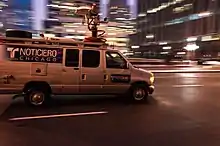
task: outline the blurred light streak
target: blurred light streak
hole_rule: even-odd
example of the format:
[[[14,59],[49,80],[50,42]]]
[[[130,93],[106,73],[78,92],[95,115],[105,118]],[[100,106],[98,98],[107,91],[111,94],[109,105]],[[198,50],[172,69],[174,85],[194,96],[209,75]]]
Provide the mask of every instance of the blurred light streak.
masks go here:
[[[76,32],[76,30],[72,29],[66,29],[66,32]]]
[[[207,41],[211,41],[220,40],[220,38],[219,37],[215,37],[208,35],[210,36],[203,36],[201,39],[201,41],[205,41],[203,42]]]
[[[197,74],[193,73],[188,73],[186,74],[177,74],[181,77],[182,77],[186,78],[184,77],[189,78],[199,77]]]
[[[118,33],[108,33],[108,35],[116,35]]]
[[[186,49],[188,51],[194,51],[200,48],[199,47],[199,46],[195,44],[186,44],[188,45],[183,48]]]
[[[81,33],[86,33],[86,31],[79,31],[79,30],[76,32]]]
[[[48,38],[55,37],[55,34],[50,34],[48,33],[43,35],[46,37],[50,37]]]
[[[34,30],[42,30],[44,29],[42,21],[46,19],[47,17],[47,1],[45,0],[32,0],[33,17],[33,23],[34,27],[33,25]]]
[[[141,47],[140,46],[131,46],[132,49],[136,49]]]
[[[185,52],[177,52],[177,55],[185,55],[187,53]]]
[[[154,35],[152,34],[150,34],[145,36],[147,37],[145,38],[149,39],[154,38]]]
[[[189,42],[192,42],[197,40],[197,37],[190,37],[186,39],[188,43]]]
[[[159,45],[165,45],[169,43],[166,42],[159,42]]]
[[[198,14],[199,17],[207,17],[213,14],[212,12],[206,11],[208,12],[203,12]]]
[[[170,52],[162,52],[159,54],[168,54]]]
[[[166,46],[162,48],[164,49],[162,50],[169,50],[173,48],[170,46]]]
[[[129,41],[129,39],[127,38],[106,38],[107,41]]]

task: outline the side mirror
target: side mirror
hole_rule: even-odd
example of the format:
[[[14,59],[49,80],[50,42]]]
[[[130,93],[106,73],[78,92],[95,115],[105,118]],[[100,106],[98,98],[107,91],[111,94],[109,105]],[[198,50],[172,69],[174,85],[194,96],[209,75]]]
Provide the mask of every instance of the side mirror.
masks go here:
[[[129,64],[130,63],[126,62],[126,69],[129,69]]]
[[[129,63],[127,62],[124,64],[122,64],[121,68],[124,69],[129,69]]]

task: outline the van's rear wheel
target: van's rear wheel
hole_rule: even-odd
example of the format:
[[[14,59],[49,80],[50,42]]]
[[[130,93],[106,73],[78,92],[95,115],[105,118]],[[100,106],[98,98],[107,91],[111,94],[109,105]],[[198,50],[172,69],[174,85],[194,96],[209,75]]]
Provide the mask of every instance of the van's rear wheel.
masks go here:
[[[50,96],[49,93],[43,90],[37,89],[30,89],[26,94],[24,97],[24,100],[27,105],[34,106],[42,106],[47,104],[49,100]]]
[[[133,85],[130,90],[130,97],[131,97],[133,101],[137,102],[141,102],[147,100],[149,94],[148,93],[148,89],[146,85],[142,84],[135,84],[137,85]]]

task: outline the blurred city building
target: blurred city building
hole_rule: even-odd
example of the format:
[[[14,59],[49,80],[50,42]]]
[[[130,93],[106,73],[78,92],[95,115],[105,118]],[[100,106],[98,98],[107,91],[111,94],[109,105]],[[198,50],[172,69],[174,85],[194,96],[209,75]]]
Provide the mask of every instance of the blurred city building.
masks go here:
[[[47,5],[48,9],[48,18],[44,22],[44,26],[46,31],[51,34],[55,34],[57,36],[61,36],[78,40],[83,40],[85,36],[91,35],[91,32],[87,29],[87,25],[82,23],[82,16],[78,16],[75,12],[76,9],[81,6],[91,6],[91,4],[96,3],[100,10],[99,14],[101,18],[108,17],[108,24],[101,24],[99,27],[100,30],[105,30],[105,36],[107,40],[107,43],[113,46],[117,49],[119,49],[123,52],[128,50],[128,44],[129,40],[128,35],[135,32],[135,24],[136,23],[132,22],[134,16],[131,11],[129,6],[126,1],[119,1],[121,3],[117,3],[118,1],[110,0],[112,1],[102,0],[101,2],[98,0],[76,0],[72,1],[68,0],[49,0]]]
[[[106,31],[105,35],[108,44],[112,45],[114,48],[119,49],[123,52],[127,52],[129,47],[129,40],[128,35],[132,34],[136,32],[136,15],[137,11],[136,4],[135,0],[0,0],[0,8],[3,10],[0,17],[2,24],[2,29],[15,29],[30,30],[35,33],[33,33],[33,37],[38,37],[39,32],[45,32],[45,35],[53,37],[54,36],[62,37],[71,38],[78,40],[83,40],[87,36],[92,34],[87,28],[87,24],[82,24],[82,16],[80,16],[75,13],[77,9],[81,6],[90,6],[95,2],[100,11],[99,14],[103,20],[106,16],[108,19],[108,23],[99,25],[99,29]]]
[[[6,21],[5,20],[5,15],[4,10],[8,7],[7,2],[6,0],[0,0],[0,33],[3,33],[5,28]]]
[[[91,6],[94,2],[99,8],[99,0],[48,0],[47,8],[48,12],[48,17],[44,22],[44,27],[46,31],[53,33],[55,33],[56,36],[60,36],[78,39],[78,40],[82,40],[84,37],[86,33],[86,29],[85,28],[86,26],[83,27],[82,22],[82,16],[79,16],[75,13],[78,7],[83,6]]]
[[[174,56],[183,56],[187,57],[187,52],[193,51],[196,58],[202,57],[208,54],[211,56],[218,57],[212,54],[219,54],[220,50],[219,49],[218,41],[212,42],[215,40],[219,40],[220,23],[219,16],[220,4],[220,0],[146,0],[138,0],[138,8],[137,29],[137,33],[130,36],[131,41],[131,47],[139,56],[148,57],[159,57],[170,54]]]
[[[115,46],[119,49],[124,53],[125,53],[129,51],[128,47],[129,45],[129,40],[128,36],[136,31],[136,24],[134,20],[135,20],[135,13],[134,11],[129,4],[128,0],[110,0],[108,4],[107,3],[108,11],[107,9],[108,16],[110,23],[114,23],[115,25],[115,27],[108,26],[108,36],[111,36],[115,39],[110,40],[109,43]],[[135,5],[132,6],[135,7]]]
[[[3,0],[5,1],[1,1],[1,5],[3,5],[2,15],[3,21],[4,25],[3,23],[5,29],[19,29],[28,30],[32,30],[32,17],[33,15],[31,5],[31,0]]]

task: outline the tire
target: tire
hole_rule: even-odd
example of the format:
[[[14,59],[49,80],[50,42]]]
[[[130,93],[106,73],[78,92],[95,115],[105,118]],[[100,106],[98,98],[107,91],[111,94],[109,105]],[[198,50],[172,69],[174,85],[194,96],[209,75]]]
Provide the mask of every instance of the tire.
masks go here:
[[[131,87],[129,95],[131,100],[135,102],[142,102],[147,100],[149,94],[147,86],[143,84],[136,84]]]
[[[48,92],[41,89],[34,89],[35,88],[28,90],[28,91],[24,97],[24,100],[27,105],[30,106],[38,107],[43,106],[48,104],[50,100],[50,94]]]

